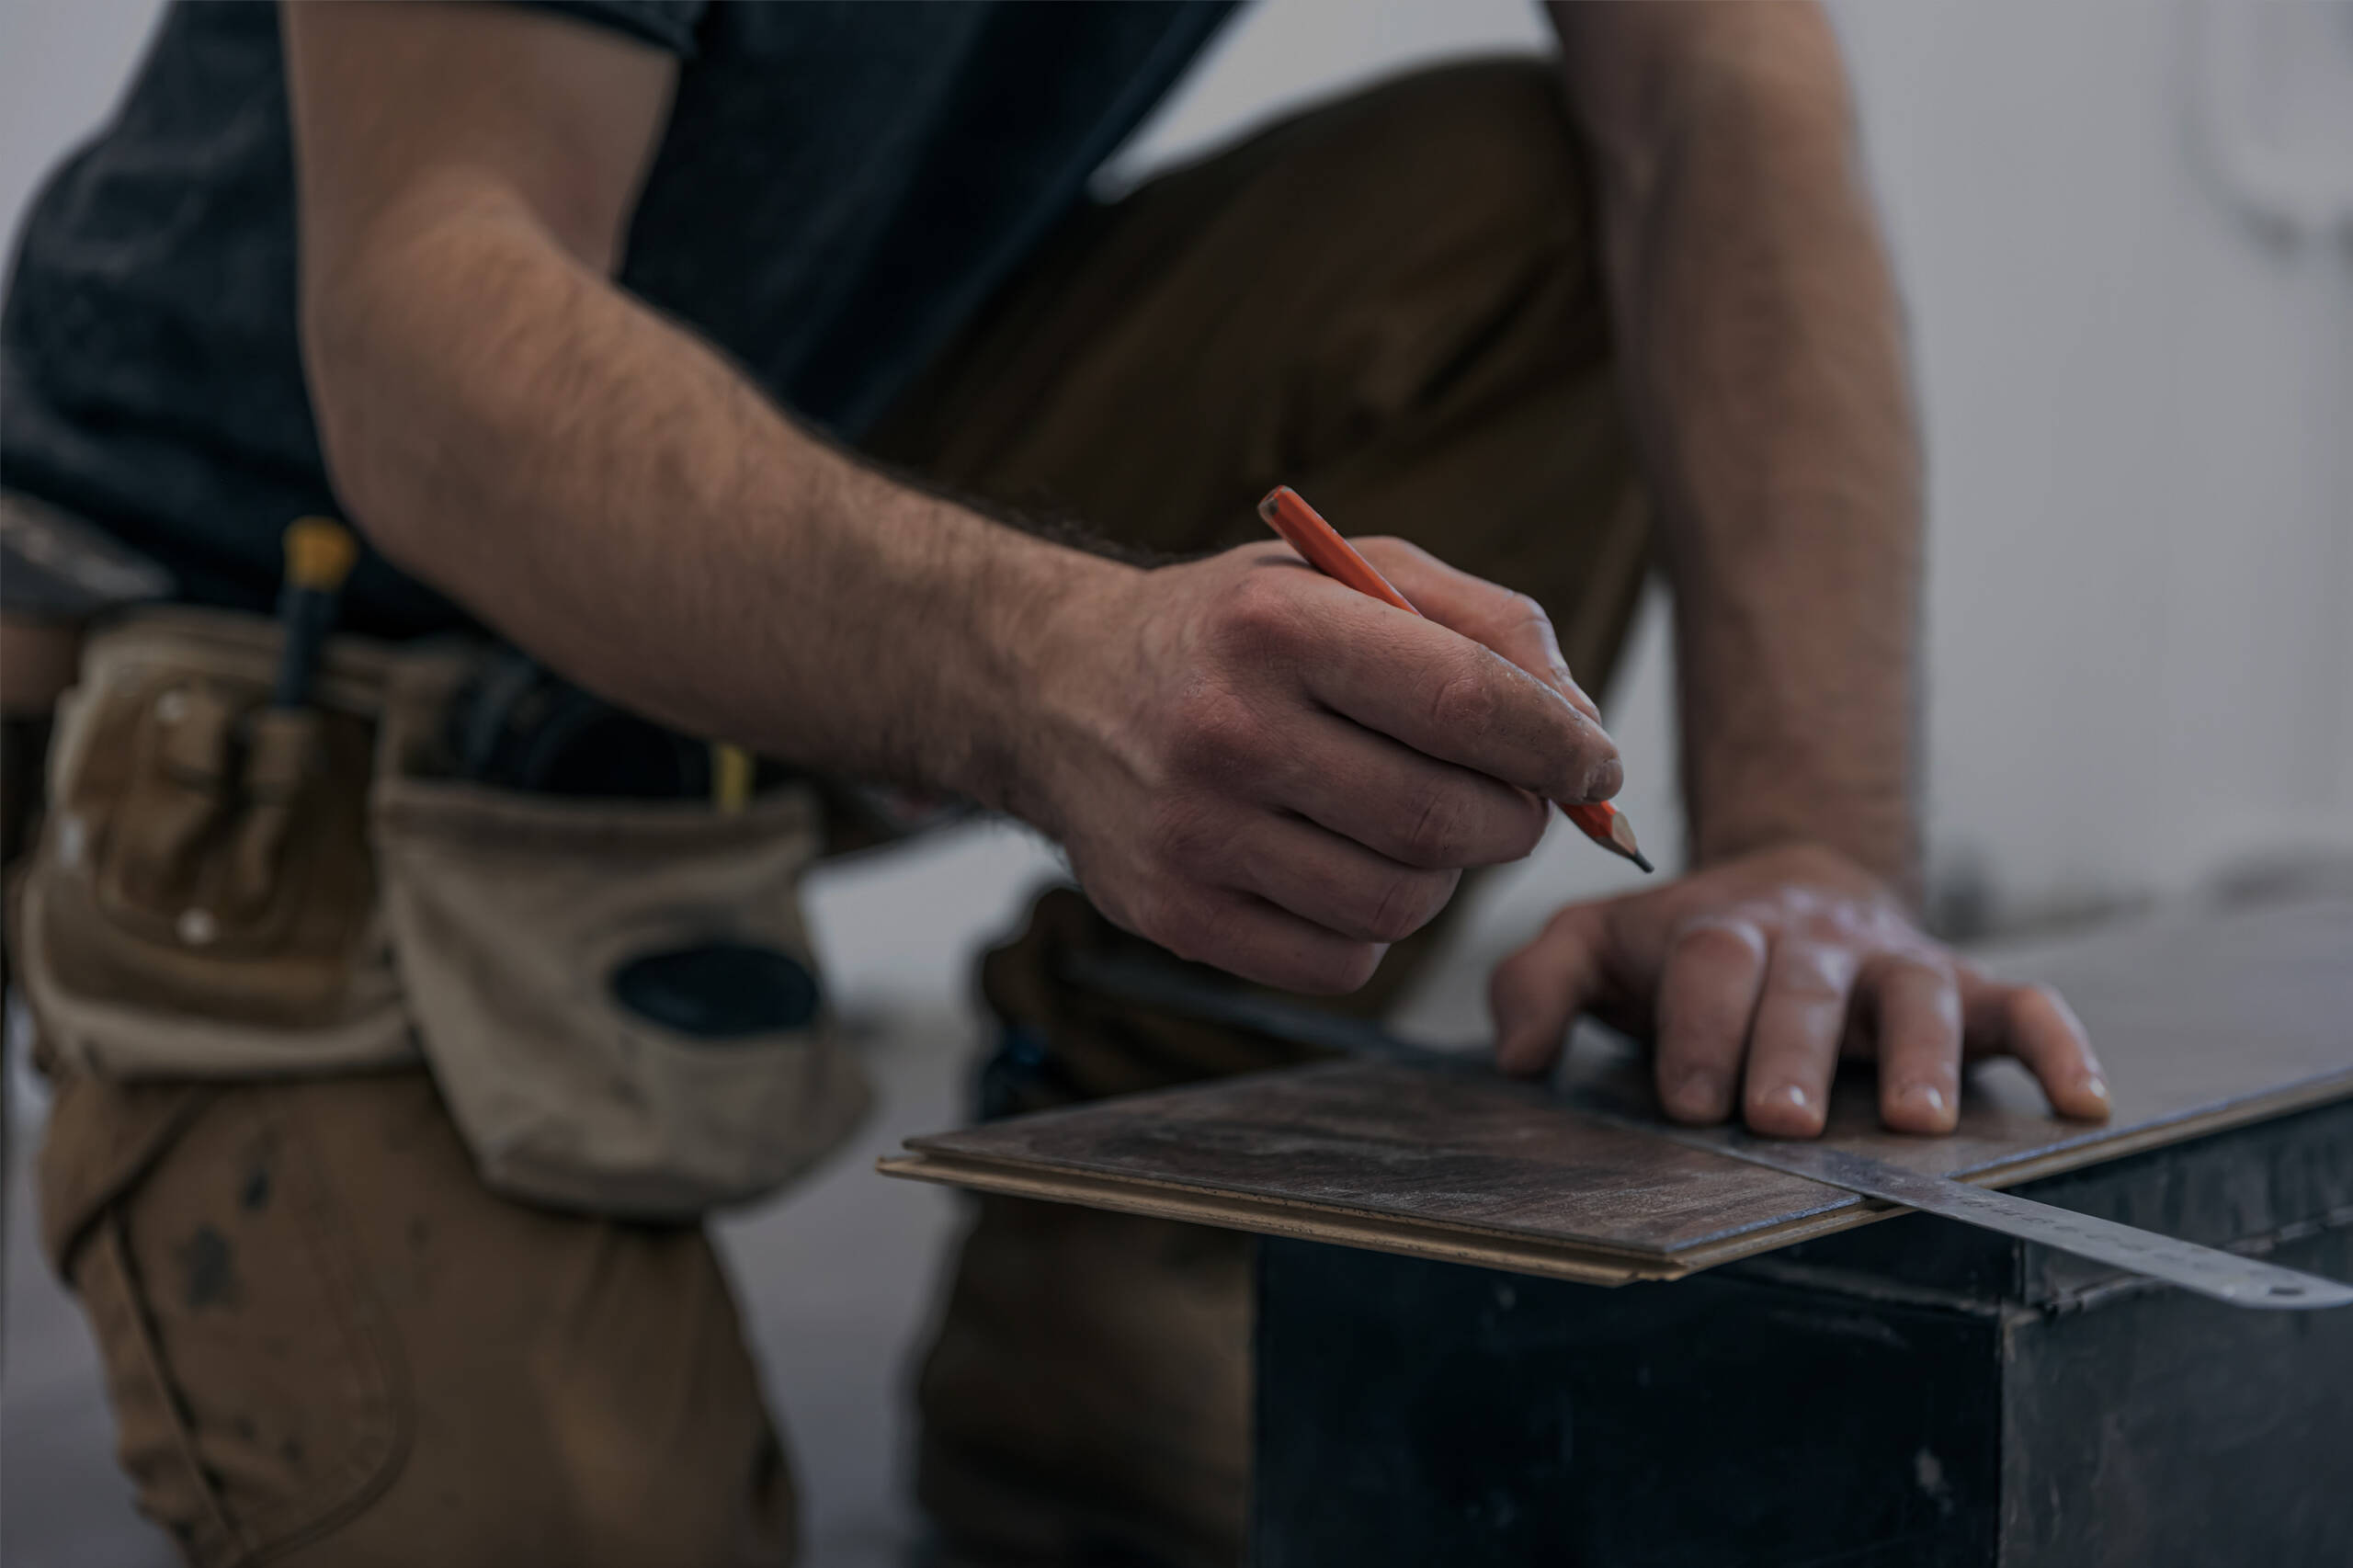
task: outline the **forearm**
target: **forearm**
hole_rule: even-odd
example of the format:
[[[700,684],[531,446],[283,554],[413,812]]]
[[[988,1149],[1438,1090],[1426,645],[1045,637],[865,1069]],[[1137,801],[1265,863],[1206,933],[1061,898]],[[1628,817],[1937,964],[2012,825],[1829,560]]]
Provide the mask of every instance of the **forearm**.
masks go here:
[[[1587,48],[1575,88],[1596,146],[1626,392],[1652,487],[1674,591],[1686,788],[1695,859],[1704,864],[1772,843],[1809,839],[1843,850],[1909,893],[1916,885],[1915,733],[1920,535],[1919,459],[1897,301],[1862,183],[1835,40],[1811,6],[1657,7],[1665,17],[1601,17],[1653,7],[1581,7],[1562,25],[1654,34],[1608,51]]]
[[[494,193],[434,197],[447,210],[388,225],[405,235],[319,278],[306,291],[306,345],[322,431],[337,486],[358,524],[386,554],[583,685],[679,727],[832,769],[959,790],[996,805],[1016,805],[1013,701],[1030,687],[1036,629],[1051,605],[1086,574],[1128,570],[1020,534],[873,472],[787,421],[721,357],[608,284]]]

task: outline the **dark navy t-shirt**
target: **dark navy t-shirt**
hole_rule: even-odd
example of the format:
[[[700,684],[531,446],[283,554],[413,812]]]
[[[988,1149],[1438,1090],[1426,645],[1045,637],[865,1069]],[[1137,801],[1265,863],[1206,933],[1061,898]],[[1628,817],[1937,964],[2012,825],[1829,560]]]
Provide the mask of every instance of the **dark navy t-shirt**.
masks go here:
[[[859,3],[736,4],[643,0],[560,0],[542,8],[627,33],[681,59],[675,107],[631,228],[621,285],[712,341],[801,416],[853,439],[1085,191],[1086,179],[1165,93],[1233,8],[1230,4]],[[87,516],[174,568],[190,599],[264,609],[277,589],[280,529],[297,515],[335,510],[299,361],[290,132],[275,5],[173,4],[113,122],[53,176],[28,214],[0,324],[0,483]],[[350,585],[347,621],[381,635],[415,634],[460,619],[440,597],[370,559]]]

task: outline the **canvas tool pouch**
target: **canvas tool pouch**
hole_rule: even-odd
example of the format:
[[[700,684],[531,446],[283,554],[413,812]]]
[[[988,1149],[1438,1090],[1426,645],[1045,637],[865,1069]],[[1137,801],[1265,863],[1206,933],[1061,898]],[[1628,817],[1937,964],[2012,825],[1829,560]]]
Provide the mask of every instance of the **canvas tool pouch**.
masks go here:
[[[312,1074],[427,1063],[487,1186],[518,1199],[610,1216],[676,1220],[766,1194],[815,1163],[855,1127],[870,1094],[818,992],[798,886],[821,841],[819,804],[805,787],[774,789],[729,814],[698,801],[576,800],[491,789],[438,772],[441,712],[482,655],[470,648],[409,649],[334,638],[304,710],[268,709],[278,628],[261,618],[178,608],[142,614],[94,639],[61,713],[51,768],[51,812],[21,894],[18,960],[45,1041],[71,1070],[124,1081]],[[745,953],[805,978],[804,1005],[787,1017],[697,1018],[696,979]],[[624,1004],[620,978],[649,968],[676,1002],[651,1012]]]
[[[589,799],[511,791],[436,774],[443,712],[475,665],[467,655],[399,659],[387,688],[371,816],[386,907],[408,1003],[438,1085],[487,1184],[508,1194],[604,1215],[665,1220],[764,1195],[807,1169],[847,1137],[870,1101],[867,1084],[823,999],[799,898],[801,878],[822,848],[822,808],[807,785],[770,789],[731,813],[700,801]],[[747,963],[757,980],[782,973],[800,987],[779,1013],[774,985],[731,1009]]]
[[[19,893],[17,960],[46,1047],[73,1071],[115,1079],[223,1077],[358,1070],[415,1062],[416,1054],[380,904],[364,809],[389,649],[341,639],[323,657],[310,707],[280,711],[267,705],[279,640],[271,621],[223,612],[175,608],[142,612],[87,641],[76,686],[61,699],[49,762],[49,814]]]

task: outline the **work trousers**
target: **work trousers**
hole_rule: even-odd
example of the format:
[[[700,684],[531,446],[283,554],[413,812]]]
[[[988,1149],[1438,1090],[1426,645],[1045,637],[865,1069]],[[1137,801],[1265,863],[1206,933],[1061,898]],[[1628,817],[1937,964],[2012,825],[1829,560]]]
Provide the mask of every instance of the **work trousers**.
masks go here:
[[[45,1243],[94,1327],[137,1504],[199,1564],[711,1564],[790,1562],[794,1508],[788,1466],[717,1257],[701,1228],[611,1221],[538,1209],[488,1192],[426,1073],[401,1072],[297,1081],[123,1085],[61,1073],[40,1172]],[[1253,504],[1275,483],[1297,485],[1346,532],[1399,535],[1544,603],[1585,685],[1605,682],[1630,620],[1647,555],[1643,512],[1613,390],[1588,184],[1551,68],[1515,61],[1424,72],[1313,110],[1067,222],[883,424],[870,450],[933,483],[1144,551],[1188,555],[1264,538]],[[995,1199],[979,1202],[921,1378],[920,1494],[952,1563],[1232,1565],[1241,1551],[1249,1478],[1249,1243],[1232,1233]],[[1006,1103],[1045,1105],[1279,1064],[1283,1047],[1074,994],[1057,980],[1057,951],[1131,943],[1068,890],[1041,900],[1024,932],[984,960],[983,991],[1000,1023],[1030,1044]],[[1377,1012],[1429,944],[1402,943],[1352,1008]]]

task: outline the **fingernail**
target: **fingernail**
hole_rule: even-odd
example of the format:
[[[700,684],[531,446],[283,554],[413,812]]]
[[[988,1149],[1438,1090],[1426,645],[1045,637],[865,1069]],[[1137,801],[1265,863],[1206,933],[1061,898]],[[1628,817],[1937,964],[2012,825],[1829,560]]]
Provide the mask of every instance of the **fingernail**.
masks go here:
[[[1810,1096],[1802,1085],[1790,1085],[1781,1092],[1781,1097],[1793,1107],[1802,1109],[1807,1108],[1810,1103]]]
[[[1917,1105],[1933,1115],[1941,1118],[1947,1108],[1948,1101],[1940,1088],[1934,1085],[1914,1085],[1901,1092],[1898,1099]]]
[[[2086,1093],[2105,1102],[2109,1099],[2109,1090],[2104,1080],[2096,1074],[2084,1079],[2081,1086]]]
[[[1694,1069],[1685,1073],[1677,1083],[1677,1096],[1680,1103],[1688,1109],[1704,1113],[1713,1111],[1721,1105],[1723,1079],[1721,1074],[1706,1069]]]
[[[1611,799],[1618,793],[1623,783],[1623,767],[1619,758],[1612,756],[1597,764],[1585,779],[1581,792],[1581,799],[1589,802]]]

